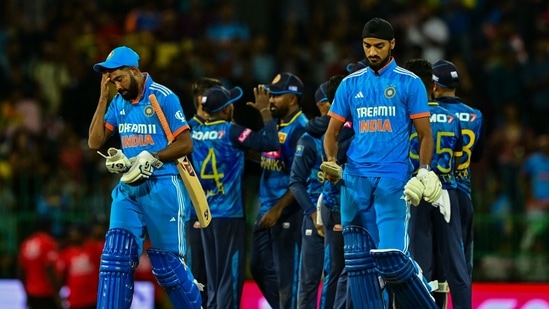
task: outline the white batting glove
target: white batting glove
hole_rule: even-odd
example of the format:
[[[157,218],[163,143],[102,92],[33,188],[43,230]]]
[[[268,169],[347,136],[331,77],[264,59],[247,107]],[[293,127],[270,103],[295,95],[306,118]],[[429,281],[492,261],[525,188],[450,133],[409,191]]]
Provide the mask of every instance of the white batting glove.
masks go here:
[[[97,153],[106,159],[105,165],[107,169],[110,173],[121,173],[125,172],[129,170],[132,164],[130,161],[120,149],[112,148],[107,149],[107,155],[102,154],[101,152],[97,151]]]
[[[442,185],[439,178],[433,171],[429,171],[424,168],[420,168],[416,177],[422,182],[425,187],[423,194],[424,200],[431,204],[437,201],[440,197],[442,193]]]
[[[416,177],[412,177],[407,183],[405,186],[404,190],[405,200],[410,203],[414,206],[418,206],[423,196],[423,191],[424,193],[425,188],[424,184]]]
[[[160,160],[156,159],[152,154],[145,150],[140,153],[134,158],[129,160],[134,161],[130,169],[121,177],[121,181],[130,184],[134,183],[138,181],[146,179],[150,177],[156,168],[156,169],[160,168],[163,164]]]

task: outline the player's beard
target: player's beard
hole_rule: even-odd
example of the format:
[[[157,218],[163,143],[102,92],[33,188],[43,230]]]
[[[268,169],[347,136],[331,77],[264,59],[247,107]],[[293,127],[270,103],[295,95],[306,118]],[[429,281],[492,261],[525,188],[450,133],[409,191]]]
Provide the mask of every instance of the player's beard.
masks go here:
[[[274,118],[282,118],[286,116],[288,112],[288,106],[286,105],[281,106],[277,107],[276,105],[272,104],[271,103],[270,108],[271,116]]]
[[[128,88],[127,89],[123,88],[118,91],[123,98],[128,101],[132,101],[138,97],[138,85],[136,80],[133,76],[129,75],[130,80],[130,84]]]
[[[391,57],[391,54],[390,49],[386,57],[382,59],[376,56],[371,58],[369,57],[368,56],[369,67],[375,71],[377,71],[385,66],[389,61]],[[372,62],[373,59],[376,62]]]

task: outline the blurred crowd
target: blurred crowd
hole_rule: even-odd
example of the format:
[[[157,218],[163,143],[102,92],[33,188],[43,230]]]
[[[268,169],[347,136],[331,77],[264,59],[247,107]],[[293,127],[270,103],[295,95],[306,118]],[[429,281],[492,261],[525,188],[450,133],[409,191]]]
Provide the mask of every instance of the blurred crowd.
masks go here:
[[[194,114],[191,96],[191,83],[202,76],[219,78],[228,87],[239,85],[246,92],[242,102],[253,99],[252,88],[259,83],[268,83],[277,72],[288,71],[300,76],[306,85],[303,110],[311,117],[315,112],[313,94],[317,86],[331,75],[344,73],[346,65],[364,58],[360,36],[364,22],[375,16],[386,18],[394,25],[396,36],[395,58],[400,63],[413,58],[425,58],[433,63],[439,59],[451,60],[460,70],[460,84],[457,95],[484,113],[486,146],[483,161],[473,167],[473,195],[477,214],[475,244],[478,280],[548,281],[549,246],[541,235],[548,232],[548,201],[536,195],[530,184],[534,178],[524,164],[535,154],[549,161],[549,126],[546,119],[549,113],[549,2],[544,0],[284,0],[280,1],[222,0],[5,0],[0,2],[0,210],[0,277],[13,277],[12,271],[19,244],[32,230],[32,218],[43,215],[53,218],[53,234],[61,238],[72,223],[106,222],[109,211],[111,189],[117,180],[105,170],[100,156],[88,150],[86,142],[89,124],[98,101],[100,76],[92,70],[93,64],[103,60],[115,46],[128,45],[141,55],[140,68],[178,94],[188,118]],[[236,107],[235,121],[253,128],[262,125],[259,116],[242,104]],[[545,181],[549,183],[549,166],[545,164]]]

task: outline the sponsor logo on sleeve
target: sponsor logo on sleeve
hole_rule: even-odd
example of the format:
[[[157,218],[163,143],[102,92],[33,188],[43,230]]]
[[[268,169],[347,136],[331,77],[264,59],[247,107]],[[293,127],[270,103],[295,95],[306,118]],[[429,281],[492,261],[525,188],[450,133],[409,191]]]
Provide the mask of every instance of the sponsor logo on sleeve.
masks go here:
[[[242,143],[243,142],[249,137],[252,131],[251,129],[247,128],[241,132],[241,133],[238,138],[238,141]]]

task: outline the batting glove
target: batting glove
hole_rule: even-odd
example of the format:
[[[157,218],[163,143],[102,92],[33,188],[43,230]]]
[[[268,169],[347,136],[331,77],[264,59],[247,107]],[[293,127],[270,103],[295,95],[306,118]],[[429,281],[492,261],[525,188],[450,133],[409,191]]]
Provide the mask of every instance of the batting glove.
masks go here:
[[[324,173],[329,181],[333,183],[337,183],[342,177],[342,170],[341,166],[334,161],[325,161],[321,163],[320,168]]]
[[[105,165],[107,169],[110,173],[121,173],[125,172],[129,170],[132,164],[121,150],[114,148],[109,148],[107,151],[107,156],[98,151],[96,152],[106,159]]]
[[[410,203],[414,206],[418,206],[423,196],[423,195],[425,188],[424,184],[416,177],[412,177],[407,183],[405,186],[404,190],[405,200]]]
[[[424,200],[431,204],[437,201],[440,197],[442,193],[442,185],[437,175],[432,171],[430,171],[425,168],[420,168],[418,172],[416,177],[422,182],[425,187],[423,194]]]
[[[152,154],[147,151],[143,151],[134,158],[130,159],[133,163],[130,169],[121,177],[121,181],[125,183],[131,184],[147,179],[151,176],[155,169],[162,167],[163,163],[159,160],[155,158]]]

